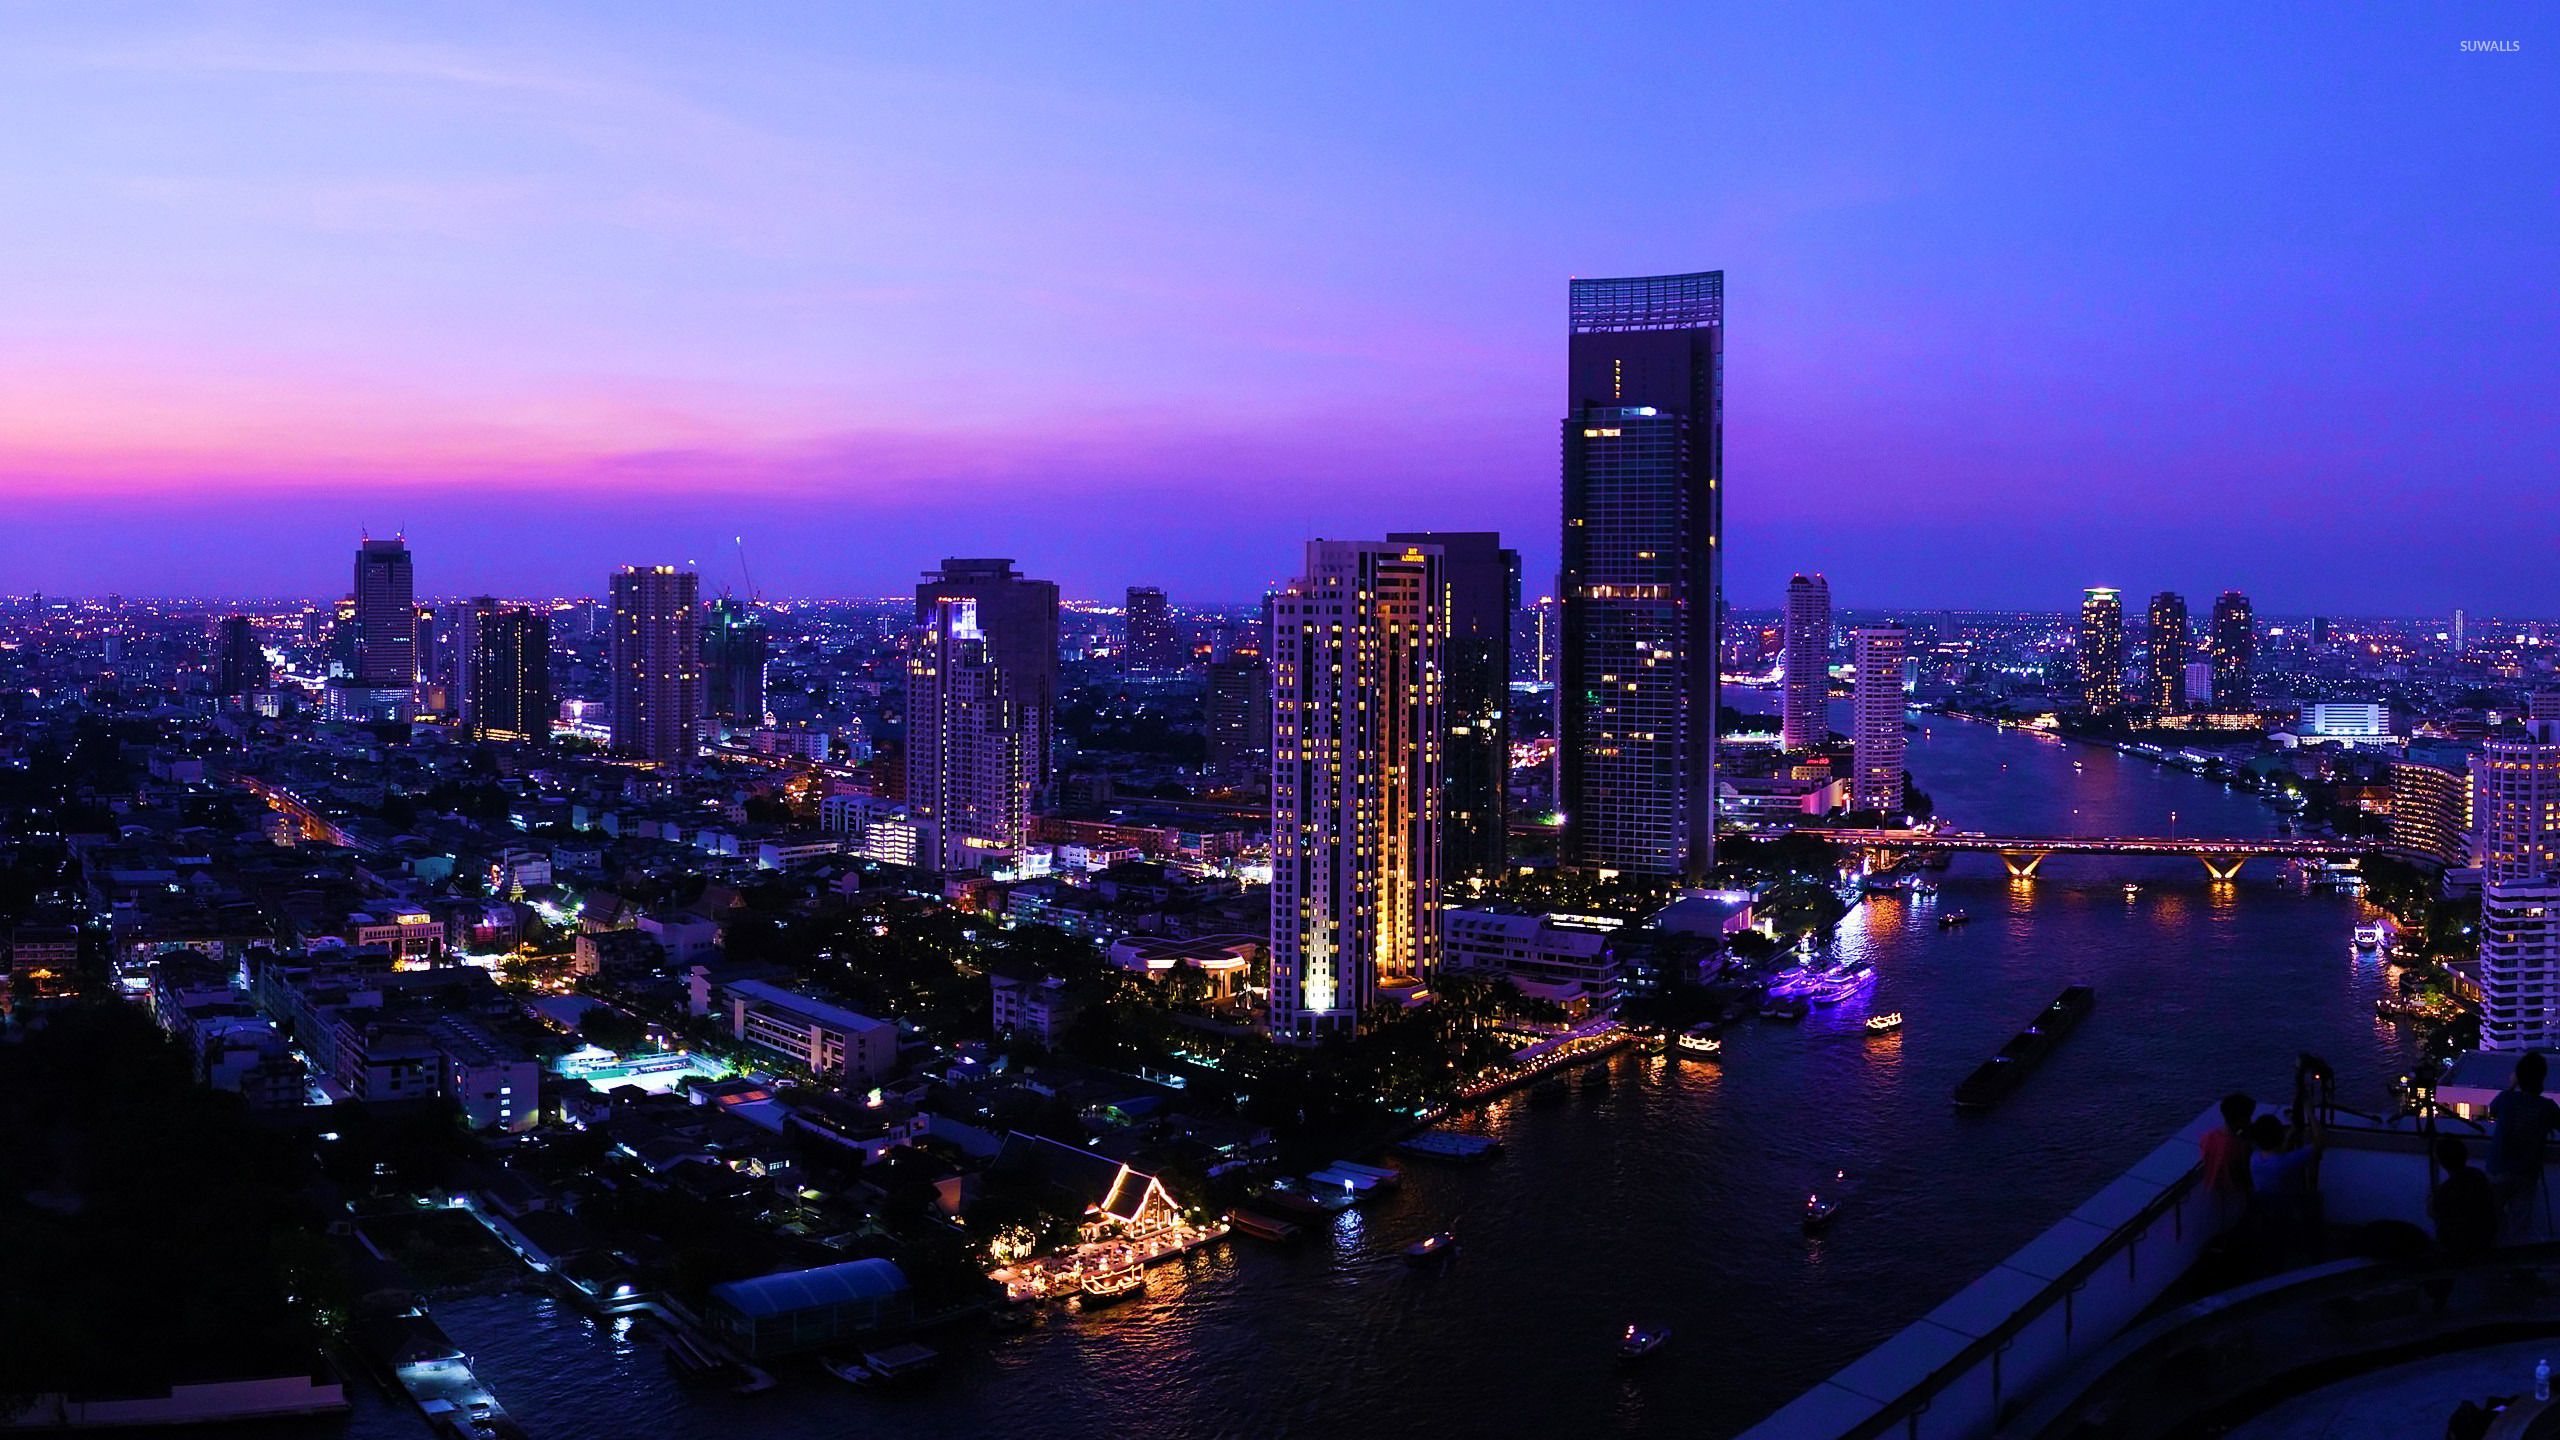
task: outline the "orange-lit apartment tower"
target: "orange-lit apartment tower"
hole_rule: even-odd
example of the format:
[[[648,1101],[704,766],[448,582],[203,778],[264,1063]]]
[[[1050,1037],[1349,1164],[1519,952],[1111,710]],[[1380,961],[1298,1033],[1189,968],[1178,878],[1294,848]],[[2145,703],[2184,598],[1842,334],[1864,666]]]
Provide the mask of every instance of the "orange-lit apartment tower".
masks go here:
[[[1276,1037],[1307,1038],[1353,1030],[1380,986],[1422,982],[1436,970],[1440,942],[1445,606],[1444,552],[1431,545],[1319,540],[1308,542],[1305,574],[1273,600],[1271,1028]]]

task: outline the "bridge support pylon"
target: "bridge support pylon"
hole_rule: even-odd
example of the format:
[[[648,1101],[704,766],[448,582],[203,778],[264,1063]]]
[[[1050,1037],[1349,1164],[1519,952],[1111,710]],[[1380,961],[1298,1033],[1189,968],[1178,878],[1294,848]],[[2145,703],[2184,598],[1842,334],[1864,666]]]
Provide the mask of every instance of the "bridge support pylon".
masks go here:
[[[2011,878],[2019,880],[2033,879],[2042,862],[2047,858],[2050,852],[2002,850],[2000,856]]]
[[[2201,851],[2198,856],[2214,883],[2235,882],[2248,858],[2245,854],[2220,854]]]

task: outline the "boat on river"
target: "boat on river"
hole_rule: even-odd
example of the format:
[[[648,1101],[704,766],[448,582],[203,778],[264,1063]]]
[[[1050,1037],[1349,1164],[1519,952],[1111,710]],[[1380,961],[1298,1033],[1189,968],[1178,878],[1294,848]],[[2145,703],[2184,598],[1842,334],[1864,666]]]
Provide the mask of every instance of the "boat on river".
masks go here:
[[[1988,1108],[2010,1093],[2087,1015],[2094,1005],[2094,988],[2075,984],[2065,989],[2038,1017],[1956,1087],[1953,1098],[1960,1108]]]
[[[1711,1024],[1702,1024],[1683,1031],[1675,1042],[1679,1050],[1695,1058],[1708,1059],[1720,1055],[1724,1042],[1714,1032]]]
[[[1633,1324],[1627,1326],[1619,1341],[1618,1348],[1621,1361],[1634,1362],[1648,1357],[1669,1340],[1671,1332],[1668,1326],[1649,1326]]]
[[[1404,1247],[1403,1254],[1408,1264],[1418,1267],[1423,1267],[1443,1262],[1455,1257],[1460,1249],[1453,1232],[1441,1231],[1425,1237]]]
[[[1865,1029],[1871,1035],[1881,1035],[1898,1031],[1905,1024],[1905,1017],[1901,1011],[1892,1011],[1870,1016],[1865,1022]]]
[[[1970,917],[1967,912],[1960,910],[1943,911],[1937,920],[1941,929],[1951,929],[1969,922]]]
[[[1081,1309],[1090,1310],[1119,1304],[1144,1292],[1144,1276],[1141,1267],[1133,1265],[1121,1269],[1096,1271],[1085,1278],[1079,1290]]]
[[[1764,1002],[1758,1012],[1762,1020],[1791,1023],[1803,1020],[1810,1011],[1810,1002],[1799,996],[1773,996]]]

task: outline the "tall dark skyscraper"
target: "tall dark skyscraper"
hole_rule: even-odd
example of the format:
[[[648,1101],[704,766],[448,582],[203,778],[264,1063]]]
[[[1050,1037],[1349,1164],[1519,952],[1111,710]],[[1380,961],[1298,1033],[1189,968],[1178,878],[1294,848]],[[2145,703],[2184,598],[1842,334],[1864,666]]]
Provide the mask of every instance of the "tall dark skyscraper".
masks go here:
[[[708,714],[749,728],[762,723],[765,716],[765,677],[770,654],[770,639],[762,620],[745,601],[723,595],[708,606],[703,643],[706,706]]]
[[[215,640],[216,693],[228,697],[242,696],[267,687],[272,679],[272,672],[249,617],[233,614],[218,623]]]
[[[2247,595],[2237,591],[2225,591],[2217,598],[2213,612],[2211,637],[2212,651],[2213,703],[2216,709],[2245,710],[2252,704],[2255,643],[2253,609]]]
[[[2147,699],[2159,711],[2182,709],[2188,698],[2185,692],[2185,668],[2192,655],[2189,615],[2185,600],[2178,593],[2158,592],[2150,602],[2148,613],[2149,678]]]
[[[1571,282],[1567,417],[1563,422],[1562,647],[1560,675],[1560,804],[1566,823],[1565,861],[1579,870],[1701,878],[1712,868],[1721,570],[1722,272]]]
[[[550,616],[545,612],[519,606],[475,614],[465,723],[475,737],[547,742],[556,708],[550,684]]]
[[[2091,587],[2084,592],[2077,643],[2077,675],[2082,709],[2103,715],[2120,709],[2123,703],[2125,639],[2120,591],[2111,587]]]
[[[1164,590],[1153,586],[1132,586],[1126,592],[1127,662],[1132,668],[1162,672],[1181,668],[1178,635]]]
[[[1205,696],[1205,760],[1212,774],[1235,779],[1268,766],[1271,728],[1271,672],[1259,649],[1212,660],[1208,668]]]
[[[1391,543],[1435,546],[1442,550],[1447,619],[1443,656],[1442,874],[1447,881],[1493,880],[1502,873],[1508,857],[1509,701],[1511,619],[1520,598],[1520,557],[1493,532],[1401,532],[1386,536]]]
[[[928,572],[916,589],[916,620],[920,634],[933,628],[938,601],[973,600],[975,623],[994,665],[1004,673],[1004,692],[1009,702],[1025,708],[1035,808],[1045,804],[1055,778],[1054,719],[1058,688],[1059,607],[1057,586],[1052,582],[1028,578],[1015,571],[1009,558],[946,558],[938,571]]]
[[[660,764],[689,765],[698,757],[701,707],[700,625],[697,613],[698,577],[694,572],[663,566],[625,566],[611,576],[612,749],[619,754]]]
[[[412,558],[403,539],[375,540],[363,539],[354,564],[354,681],[360,687],[379,690],[409,690],[416,682],[416,620]]]

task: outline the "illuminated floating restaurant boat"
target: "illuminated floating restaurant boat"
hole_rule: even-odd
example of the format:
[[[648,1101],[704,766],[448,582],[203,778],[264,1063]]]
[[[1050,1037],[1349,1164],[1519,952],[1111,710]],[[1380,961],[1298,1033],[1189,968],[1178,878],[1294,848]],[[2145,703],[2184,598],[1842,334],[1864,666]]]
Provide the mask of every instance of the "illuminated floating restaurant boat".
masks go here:
[[[1133,1265],[1122,1269],[1097,1271],[1087,1276],[1082,1282],[1079,1293],[1082,1308],[1090,1310],[1119,1304],[1143,1292],[1144,1278],[1142,1269]]]
[[[1695,1026],[1682,1032],[1676,1042],[1678,1048],[1689,1055],[1700,1058],[1712,1058],[1721,1054],[1724,1042],[1715,1034],[1710,1026]]]
[[[1898,1010],[1870,1016],[1865,1022],[1865,1028],[1870,1035],[1879,1035],[1898,1031],[1905,1022],[1904,1014]]]

